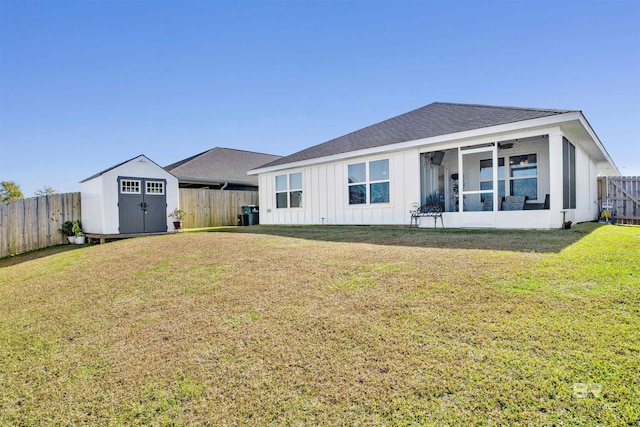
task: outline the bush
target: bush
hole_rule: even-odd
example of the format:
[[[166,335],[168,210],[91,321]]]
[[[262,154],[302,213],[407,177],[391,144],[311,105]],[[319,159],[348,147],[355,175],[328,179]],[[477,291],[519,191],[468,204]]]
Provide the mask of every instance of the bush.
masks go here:
[[[62,225],[60,229],[63,235],[68,236],[72,236],[76,234],[73,230],[73,222],[71,221],[65,221]]]

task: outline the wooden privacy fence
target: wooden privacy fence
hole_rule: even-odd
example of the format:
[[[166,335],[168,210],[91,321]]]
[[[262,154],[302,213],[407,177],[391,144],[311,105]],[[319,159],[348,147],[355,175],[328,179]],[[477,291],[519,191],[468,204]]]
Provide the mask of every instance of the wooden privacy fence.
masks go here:
[[[640,225],[640,177],[604,177],[600,178],[601,203],[609,203],[613,205],[613,219],[615,224],[627,224]]]
[[[59,230],[62,224],[67,220],[72,221],[81,218],[81,200],[79,192],[75,192],[23,199],[6,202],[0,202],[0,258],[6,256],[30,251],[64,243],[66,239]]]
[[[183,220],[183,228],[196,228],[237,224],[237,217],[241,212],[242,205],[258,205],[258,191],[221,190],[201,189],[179,188],[179,200],[180,208],[186,212],[186,216]]]

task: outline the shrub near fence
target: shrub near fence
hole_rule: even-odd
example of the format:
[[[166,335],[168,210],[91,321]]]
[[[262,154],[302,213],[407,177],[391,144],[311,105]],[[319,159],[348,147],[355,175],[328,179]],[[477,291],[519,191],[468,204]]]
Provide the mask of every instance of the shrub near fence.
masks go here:
[[[187,215],[183,220],[183,228],[197,228],[228,225],[237,225],[237,215],[241,213],[241,207],[245,205],[258,205],[258,191],[220,190],[181,188],[179,191],[180,208],[185,211]]]
[[[81,218],[81,209],[80,192],[75,192],[23,199],[6,202],[0,202],[0,258],[7,256],[65,243],[66,239],[59,230],[63,222]]]

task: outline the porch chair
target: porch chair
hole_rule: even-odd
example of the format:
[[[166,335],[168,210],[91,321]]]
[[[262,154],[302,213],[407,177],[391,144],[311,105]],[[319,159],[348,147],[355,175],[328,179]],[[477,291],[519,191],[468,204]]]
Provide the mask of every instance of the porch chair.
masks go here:
[[[528,196],[506,196],[502,204],[502,210],[505,211],[523,210]]]

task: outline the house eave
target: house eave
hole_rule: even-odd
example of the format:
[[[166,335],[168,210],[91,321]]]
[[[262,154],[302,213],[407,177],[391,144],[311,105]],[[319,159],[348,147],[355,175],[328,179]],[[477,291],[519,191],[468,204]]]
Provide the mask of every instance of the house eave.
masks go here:
[[[301,168],[312,165],[343,160],[356,157],[385,153],[444,143],[459,141],[461,146],[466,144],[466,140],[494,135],[499,138],[501,134],[526,130],[560,125],[567,122],[578,120],[585,128],[598,147],[606,157],[607,161],[617,170],[610,157],[580,111],[571,111],[566,113],[545,117],[464,131],[387,145],[321,157],[263,168],[259,168],[247,171],[247,175],[255,175],[289,169]]]
[[[256,188],[259,184],[255,181],[226,180],[222,179],[202,179],[190,177],[177,176],[179,183],[192,184],[222,185],[226,183],[232,185],[255,186]]]
[[[617,166],[609,154],[597,135],[586,118],[582,113],[579,113],[580,117],[580,121],[582,125],[593,141],[596,146],[603,155],[605,162],[612,173],[608,173],[605,175],[611,175],[620,176],[621,173]]]

